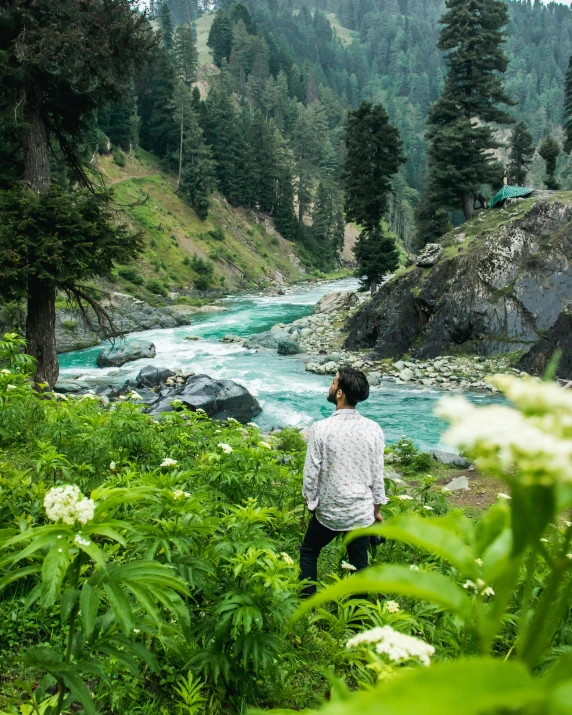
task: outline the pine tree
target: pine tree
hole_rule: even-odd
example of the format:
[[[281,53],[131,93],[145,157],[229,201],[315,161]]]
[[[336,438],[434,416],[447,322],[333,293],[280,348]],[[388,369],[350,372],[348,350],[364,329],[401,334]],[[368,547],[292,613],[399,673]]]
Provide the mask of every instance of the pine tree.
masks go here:
[[[22,269],[17,284],[18,295],[27,298],[26,349],[36,360],[36,382],[54,386],[59,372],[55,341],[55,302],[58,288],[64,288],[80,300],[86,295],[77,282],[102,270],[123,250],[106,229],[105,209],[109,197],[105,195],[83,202],[71,192],[52,190],[52,164],[57,159],[61,181],[70,179],[91,187],[90,176],[82,160],[83,143],[97,111],[128,93],[136,67],[147,61],[155,45],[152,28],[133,0],[102,1],[60,0],[55,13],[53,0],[13,0],[2,4],[0,15],[0,114],[1,124],[11,127],[22,161],[18,185],[6,196],[3,239],[12,240],[9,255],[2,256],[2,276],[8,276],[7,266],[14,263]],[[0,287],[0,293],[14,295],[17,283],[8,277]],[[9,213],[15,218],[13,228],[7,223]],[[31,194],[20,190],[21,183],[29,188]],[[23,229],[20,216],[29,218]],[[56,226],[61,217],[61,235]],[[107,253],[102,259],[99,248]]]
[[[176,28],[173,39],[173,57],[176,71],[178,76],[185,82],[189,84],[195,81],[197,70],[199,63],[198,54],[192,28],[189,24],[182,24]]]
[[[166,50],[172,50],[173,46],[173,25],[170,11],[166,2],[163,2],[160,7],[159,12],[159,23],[161,30],[163,45]]]
[[[311,233],[317,246],[321,266],[327,269],[339,263],[339,254],[344,245],[345,224],[342,209],[342,202],[339,189],[331,182],[321,182],[317,190],[312,212],[312,220]]]
[[[563,118],[565,137],[564,150],[568,155],[572,150],[572,56],[569,57],[568,68],[565,79],[564,114],[564,120]]]
[[[233,35],[232,23],[228,16],[221,10],[219,9],[216,14],[211,27],[206,45],[212,50],[213,61],[216,66],[221,67],[224,60],[229,61],[232,49]]]
[[[429,111],[427,139],[431,142],[428,150],[429,182],[433,190],[439,192],[443,206],[452,209],[461,208],[467,220],[474,214],[474,196],[482,184],[496,182],[501,170],[490,151],[500,145],[493,138],[489,123],[506,124],[512,121],[507,113],[499,108],[499,104],[511,105],[514,101],[504,92],[501,76],[507,69],[508,61],[502,49],[505,34],[503,28],[508,22],[508,12],[504,0],[447,0],[438,47],[447,52],[446,61],[449,69],[443,93]]]
[[[544,181],[546,188],[550,190],[558,190],[560,186],[555,177],[557,159],[561,150],[557,141],[549,134],[543,141],[539,148],[539,154],[546,163],[546,175]]]
[[[418,205],[415,212],[416,236],[415,242],[417,250],[421,250],[427,243],[434,243],[444,234],[453,228],[449,217],[449,213],[447,209],[443,207],[440,196],[429,188],[426,188]]]
[[[524,186],[526,181],[527,173],[527,167],[530,163],[534,154],[535,149],[533,143],[532,136],[524,122],[518,122],[514,127],[511,135],[508,172],[508,180],[511,185],[520,186]]]
[[[363,228],[354,252],[358,263],[357,274],[362,280],[362,287],[370,288],[373,294],[383,276],[397,267],[397,253],[394,240],[384,235],[379,224],[388,205],[388,195],[391,189],[391,179],[405,159],[402,153],[402,144],[397,128],[390,123],[388,115],[383,106],[364,102],[359,108],[349,113],[346,125],[346,157],[343,174],[345,185],[345,210],[347,220],[355,222]]]
[[[180,187],[180,191],[194,209],[201,220],[207,219],[209,206],[209,194],[216,188],[215,167],[210,148],[205,143],[202,131],[199,125],[198,118],[193,108],[189,104],[185,117],[185,124],[183,150],[183,166]]]
[[[139,127],[139,119],[137,113],[137,106],[136,95],[133,87],[126,93],[121,102],[111,102],[105,108],[98,112],[98,126],[106,135],[114,146],[119,147],[127,152],[134,146],[138,145],[139,137],[138,131]]]

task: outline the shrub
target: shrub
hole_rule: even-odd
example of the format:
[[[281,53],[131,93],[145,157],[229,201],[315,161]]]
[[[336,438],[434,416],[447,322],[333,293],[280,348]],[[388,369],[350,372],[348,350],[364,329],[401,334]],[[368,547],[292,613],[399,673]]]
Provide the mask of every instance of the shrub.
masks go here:
[[[68,331],[75,331],[77,328],[77,321],[73,319],[65,319],[67,320],[62,320],[60,324],[62,328],[63,328]]]
[[[117,147],[113,147],[112,154],[113,158],[113,162],[117,165],[121,167],[126,167],[126,159],[125,155],[121,150],[121,149]]]
[[[224,241],[225,239],[225,234],[223,230],[220,226],[218,226],[213,229],[208,231],[208,235],[215,240],[220,241]]]
[[[118,268],[117,273],[120,277],[133,283],[136,285],[143,285],[145,282],[143,277],[134,269],[129,267],[123,268]]]
[[[151,278],[146,282],[146,287],[151,293],[165,297],[168,295],[168,290],[166,286],[162,282],[155,278]]]

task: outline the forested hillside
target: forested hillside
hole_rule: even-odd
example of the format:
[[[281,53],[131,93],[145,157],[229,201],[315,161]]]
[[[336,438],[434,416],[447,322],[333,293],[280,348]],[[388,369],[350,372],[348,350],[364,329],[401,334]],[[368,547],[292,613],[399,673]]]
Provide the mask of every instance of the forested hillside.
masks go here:
[[[274,216],[278,228],[288,238],[300,242],[321,268],[331,267],[342,240],[342,180],[344,157],[343,129],[346,112],[366,100],[383,104],[400,133],[407,160],[394,178],[388,221],[410,250],[414,248],[414,211],[423,193],[426,174],[426,123],[428,110],[443,88],[445,73],[444,54],[437,48],[444,0],[317,0],[314,4],[257,0],[241,3],[221,3],[216,16],[194,0],[169,0],[165,5],[152,1],[150,10],[167,35],[161,55],[140,75],[136,88],[141,145],[175,167],[179,145],[177,61],[168,61],[177,51],[176,25],[191,23],[196,40],[198,65],[213,61],[221,73],[208,72],[208,81],[199,81],[203,101],[194,93],[194,109],[211,164],[205,167],[204,190],[217,187],[233,205],[256,206]],[[536,147],[551,130],[561,144],[565,73],[572,50],[572,11],[562,4],[511,0],[504,49],[509,61],[503,84],[515,103],[509,114],[528,125]],[[562,189],[572,187],[572,172],[567,155],[560,153],[556,169]],[[541,188],[545,163],[536,153],[529,168],[528,183]],[[498,129],[500,159],[507,163],[510,127]],[[188,131],[196,138],[197,126]]]

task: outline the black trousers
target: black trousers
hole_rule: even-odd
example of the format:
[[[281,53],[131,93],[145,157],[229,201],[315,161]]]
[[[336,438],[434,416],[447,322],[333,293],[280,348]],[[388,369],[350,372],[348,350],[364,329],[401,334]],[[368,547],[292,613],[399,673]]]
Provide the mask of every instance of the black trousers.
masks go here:
[[[308,579],[313,582],[317,582],[317,564],[319,555],[322,549],[339,535],[347,532],[334,531],[321,524],[313,513],[300,549],[300,580]],[[364,569],[368,566],[368,552],[370,541],[370,536],[363,536],[354,540],[347,545],[348,559],[350,564],[354,566],[358,571]],[[313,583],[306,586],[302,592],[302,596],[309,596],[316,592],[316,587]]]

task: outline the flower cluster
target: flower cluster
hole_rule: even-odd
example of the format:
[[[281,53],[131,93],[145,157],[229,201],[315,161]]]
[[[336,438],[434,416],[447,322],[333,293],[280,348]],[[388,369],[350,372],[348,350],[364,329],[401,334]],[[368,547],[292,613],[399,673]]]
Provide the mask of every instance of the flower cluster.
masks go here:
[[[398,612],[401,610],[399,605],[396,601],[392,600],[388,600],[385,605],[388,612],[393,614]]]
[[[187,498],[191,497],[191,493],[181,490],[177,490],[179,489],[173,491],[173,498],[176,500],[184,497]]]
[[[441,400],[436,414],[449,420],[451,426],[444,436],[444,440],[453,446],[475,454],[482,469],[498,475],[517,469],[524,483],[552,484],[558,482],[572,482],[572,398],[571,394],[552,384],[542,383],[531,379],[521,380],[508,376],[496,376],[494,382],[521,410],[502,405],[476,407],[463,397],[449,397]],[[509,495],[498,495],[503,499]]]
[[[165,458],[162,462],[160,466],[163,467],[170,467],[175,466],[179,463],[175,460],[170,458]]]
[[[289,565],[294,565],[294,562],[292,558],[285,552],[281,552],[280,555],[285,562],[286,563]]]
[[[492,597],[495,595],[494,591],[491,587],[486,585],[482,579],[477,579],[476,583],[470,580],[468,580],[463,584],[463,588],[467,589],[472,589],[479,593],[482,596]],[[481,563],[482,566],[482,560]]]
[[[85,498],[77,486],[73,485],[67,485],[60,487],[55,487],[49,490],[44,499],[44,507],[48,518],[55,522],[61,521],[67,525],[72,526],[77,522],[85,524],[92,520],[94,516],[95,504],[92,499]]]
[[[261,442],[258,442],[258,446],[269,450],[272,450],[272,446],[267,442],[263,441],[259,441]]]
[[[231,446],[225,443],[219,443],[218,446],[225,454],[230,454],[233,450]]]
[[[435,652],[435,648],[422,640],[399,632],[388,626],[374,628],[359,634],[350,639],[346,645],[349,649],[363,644],[374,645],[377,653],[387,655],[392,662],[400,662],[416,658],[427,667],[430,663],[430,658]]]
[[[402,494],[397,496],[397,499],[404,501],[413,500],[413,497],[407,494]]]
[[[341,567],[346,570],[352,571],[356,571],[357,570],[356,567],[349,563],[344,561],[342,561]]]

